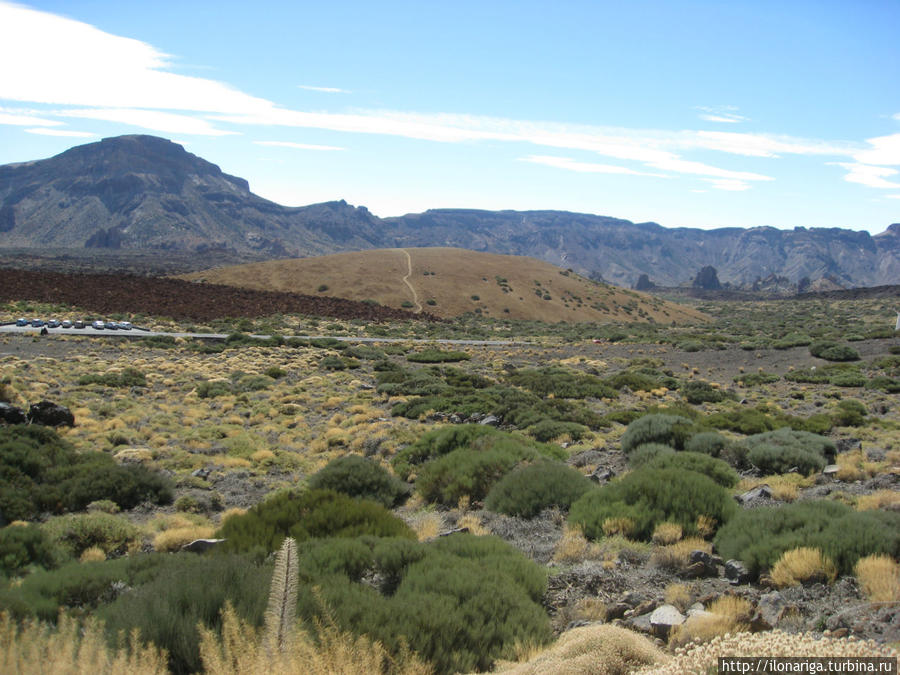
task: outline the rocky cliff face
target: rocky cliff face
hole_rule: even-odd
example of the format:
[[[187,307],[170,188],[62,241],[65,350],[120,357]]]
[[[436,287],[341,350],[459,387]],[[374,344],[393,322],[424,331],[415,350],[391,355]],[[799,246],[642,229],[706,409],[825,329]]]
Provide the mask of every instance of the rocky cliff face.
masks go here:
[[[262,258],[307,256],[373,248],[412,246],[450,246],[497,253],[530,256],[629,288],[643,275],[661,287],[688,284],[698,268],[712,266],[723,286],[747,288],[774,275],[795,284],[807,276],[812,282],[826,277],[845,287],[896,283],[900,276],[900,223],[879,235],[835,229],[730,228],[708,231],[685,228],[667,229],[655,223],[637,223],[609,217],[555,211],[501,212],[455,209],[432,210],[397,218],[377,219],[363,207],[355,208],[341,201],[290,209],[253,195],[246,180],[223,173],[217,166],[191,154],[175,143],[151,136],[124,136],[76,147],[50,159],[0,166],[0,247],[73,248],[192,251],[222,250]]]

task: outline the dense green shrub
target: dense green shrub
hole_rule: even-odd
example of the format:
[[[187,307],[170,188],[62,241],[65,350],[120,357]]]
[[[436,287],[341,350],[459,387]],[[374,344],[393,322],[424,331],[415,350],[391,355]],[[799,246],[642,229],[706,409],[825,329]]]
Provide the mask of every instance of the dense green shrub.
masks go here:
[[[755,373],[750,373],[739,375],[734,378],[735,382],[747,387],[757,386],[776,382],[780,380],[780,376],[774,374],[762,372]]]
[[[829,439],[804,431],[795,431],[786,427],[773,431],[753,435],[743,440],[741,444],[748,449],[748,461],[767,475],[784,473],[795,467],[804,474],[823,469],[826,464],[834,460],[836,451],[835,446]]]
[[[407,479],[415,471],[417,466],[447,454],[459,448],[467,447],[479,437],[504,433],[486,425],[467,424],[449,426],[432,430],[424,434],[414,443],[399,451],[391,461],[395,470],[400,477]]]
[[[798,333],[790,333],[782,337],[772,343],[772,347],[779,350],[800,346],[806,346],[811,344],[812,340],[809,336]]]
[[[78,557],[89,548],[98,547],[108,554],[121,555],[125,554],[129,545],[138,540],[142,534],[140,528],[122,516],[97,511],[87,513],[69,514],[48,520],[42,527],[50,540],[71,556]]]
[[[484,499],[487,493],[496,482],[522,461],[534,459],[537,453],[531,448],[521,443],[504,441],[486,444],[482,447],[464,448],[456,450],[447,455],[429,462],[421,470],[416,480],[416,488],[425,500],[454,507],[464,497],[479,501]]]
[[[332,461],[309,479],[309,487],[313,489],[328,489],[355,497],[369,499],[389,508],[402,502],[410,493],[409,487],[373,460],[357,455],[349,455]]]
[[[802,546],[818,548],[835,563],[842,574],[852,574],[854,565],[859,558],[876,553],[885,553],[896,558],[900,555],[900,513],[874,510],[858,512],[839,502],[819,500],[784,505],[779,507],[763,507],[742,511],[719,531],[715,539],[716,548],[724,558],[741,559],[753,574],[770,569],[784,552]]]
[[[830,383],[836,386],[845,387],[862,387],[866,385],[867,379],[861,373],[855,372],[846,372],[844,373],[839,373],[831,376]]]
[[[869,389],[880,390],[889,393],[900,393],[900,379],[883,376],[877,376],[870,379],[865,386]]]
[[[689,452],[702,453],[714,457],[719,457],[724,449],[728,446],[729,442],[725,437],[718,433],[713,431],[697,433],[691,436],[685,444],[684,449]]]
[[[534,517],[544,509],[554,506],[567,510],[573,502],[592,487],[590,480],[575,469],[556,462],[540,461],[525,466],[521,466],[508,474],[492,487],[485,501],[485,508],[509,515],[530,518]]]
[[[691,404],[698,404],[706,402],[719,402],[728,398],[735,399],[734,395],[713,386],[709,382],[695,381],[689,381],[682,385],[680,392],[683,397]]]
[[[444,351],[437,349],[426,349],[422,351],[407,355],[407,360],[411,362],[422,363],[438,363],[457,362],[471,359],[470,355],[464,352],[456,351]]]
[[[201,381],[196,388],[197,396],[202,399],[219,397],[232,394],[233,390],[230,382],[222,380]]]
[[[280,493],[250,509],[247,513],[229,518],[219,531],[218,536],[227,540],[219,549],[225,552],[241,552],[261,549],[267,553],[277,550],[286,536],[290,536],[299,542],[312,538],[329,537],[354,537],[367,534],[378,536],[415,537],[409,527],[379,504],[366,500],[360,500],[329,490],[309,490],[304,492],[291,491]]]
[[[703,425],[712,428],[733,431],[745,435],[756,434],[777,429],[778,423],[774,418],[758,408],[738,408],[738,409],[721,412],[710,415],[703,420]]]
[[[708,477],[693,471],[675,468],[663,469],[644,467],[631,472],[622,479],[588,492],[572,505],[569,517],[571,523],[579,526],[589,539],[598,539],[604,536],[603,523],[609,519],[629,519],[633,524],[628,536],[648,541],[656,525],[666,521],[680,524],[687,535],[697,533],[697,520],[700,515],[710,518],[719,526],[729,520],[737,510],[737,506],[728,491]]]
[[[18,575],[33,567],[51,569],[58,566],[65,558],[63,551],[49,538],[44,530],[35,524],[6,526],[0,530],[0,576],[13,576]]]
[[[867,409],[863,403],[854,399],[843,399],[838,403],[837,408],[831,415],[835,425],[840,426],[861,426],[865,424],[865,418],[867,414]]]
[[[811,355],[829,361],[856,361],[860,359],[858,352],[848,345],[844,345],[836,342],[824,340],[826,341],[818,341],[810,344],[809,349]]]
[[[670,446],[660,443],[645,443],[634,448],[628,455],[628,465],[633,468],[637,468],[663,455],[671,455],[675,454],[675,450]]]
[[[536,440],[543,443],[549,442],[562,436],[567,436],[576,442],[588,433],[589,429],[584,425],[572,422],[562,422],[549,419],[545,419],[526,428],[525,432]]]
[[[618,391],[627,388],[633,391],[650,391],[661,386],[660,381],[655,377],[649,374],[643,372],[632,370],[626,370],[605,379],[608,386]]]
[[[738,475],[725,461],[714,458],[707,454],[686,451],[672,454],[666,453],[659,455],[651,460],[645,465],[649,468],[667,469],[675,468],[693,471],[707,476],[723,487],[729,488],[735,486],[740,479]]]
[[[545,367],[536,369],[520,369],[510,374],[507,379],[512,384],[523,387],[543,397],[550,395],[560,398],[570,398],[581,399],[589,397],[598,398],[617,398],[617,393],[600,378],[593,375],[574,373],[559,367]]]
[[[678,450],[683,449],[685,442],[689,436],[692,425],[691,420],[677,415],[657,414],[647,414],[630,423],[621,439],[622,450],[627,454],[640,445],[647,443],[659,443],[670,446]]]
[[[385,369],[377,371],[376,382],[376,391],[383,394],[392,395],[423,396],[434,395],[446,391],[449,387],[439,373],[430,369],[419,369],[411,371],[398,368]]]
[[[83,509],[91,502],[104,499],[112,500],[122,508],[131,508],[145,501],[168,503],[172,500],[172,484],[167,478],[142,466],[120,466],[108,455],[98,452],[78,453],[52,429],[37,425],[0,427],[0,515],[9,520],[28,520],[45,511],[56,513]]]
[[[113,387],[147,387],[147,382],[144,373],[132,367],[126,367],[120,372],[107,373],[102,375],[92,374],[81,376],[78,380],[79,385],[99,384],[104,386]]]

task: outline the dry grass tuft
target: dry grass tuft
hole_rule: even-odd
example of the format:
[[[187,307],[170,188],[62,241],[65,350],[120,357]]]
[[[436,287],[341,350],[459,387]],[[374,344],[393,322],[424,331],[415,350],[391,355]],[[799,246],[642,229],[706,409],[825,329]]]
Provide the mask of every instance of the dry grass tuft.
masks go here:
[[[778,560],[772,568],[770,575],[776,585],[782,587],[797,585],[806,583],[827,582],[832,583],[837,575],[837,570],[833,562],[829,559],[818,549],[807,547],[800,547],[785,552]]]
[[[90,619],[83,625],[71,617],[61,614],[56,628],[28,619],[20,626],[5,612],[0,615],[0,672],[21,675],[68,675],[72,673],[90,673],[94,675],[115,675],[121,673],[132,675],[163,675],[168,673],[166,653],[153,646],[142,645],[136,632],[130,636],[127,647],[123,646],[117,649],[108,648],[102,624]]]
[[[859,496],[856,502],[856,509],[862,511],[866,510],[887,509],[900,509],[900,492],[892,490],[880,490],[871,494]]]
[[[623,675],[643,666],[662,664],[668,657],[644,636],[621,627],[605,624],[575,628],[562,634],[554,644],[524,663],[498,663],[494,671],[508,675],[543,675],[549,673],[556,675]]]
[[[426,541],[437,537],[443,528],[443,518],[439,513],[431,512],[426,512],[416,516],[410,524],[416,534],[419,541]]]
[[[560,563],[571,563],[593,558],[598,557],[599,553],[599,547],[595,544],[590,543],[584,536],[580,528],[574,527],[566,526],[554,552],[553,561]]]
[[[688,585],[676,582],[672,582],[667,585],[664,591],[664,596],[665,602],[674,606],[683,612],[691,605],[691,590]]]
[[[697,517],[696,524],[696,528],[697,534],[705,539],[712,537],[716,530],[717,523],[716,519],[704,514],[702,514]]]
[[[80,562],[96,562],[105,561],[107,557],[105,552],[100,547],[92,547],[83,551],[79,559]]]
[[[699,537],[688,537],[671,545],[659,547],[654,550],[650,560],[655,564],[660,567],[677,571],[686,568],[690,562],[690,554],[695,550],[701,550],[711,554],[712,544]]]
[[[477,515],[469,513],[464,515],[457,520],[456,528],[468,528],[468,532],[476,536],[482,536],[491,534],[490,530],[484,527],[480,519]]]
[[[614,518],[608,518],[603,522],[602,527],[604,533],[607,537],[617,535],[628,537],[634,532],[635,524],[632,519],[625,517],[618,517]]]
[[[652,535],[652,542],[659,545],[670,545],[675,543],[682,538],[683,532],[681,525],[670,522],[663,522],[656,526]]]
[[[607,612],[606,604],[600,597],[583,597],[575,604],[573,619],[581,621],[594,621],[601,622],[605,621]]]
[[[864,593],[873,602],[900,602],[900,565],[890,556],[883,554],[875,554],[860,559],[857,563],[855,569],[855,574]]]
[[[208,526],[191,526],[189,527],[183,527],[167,529],[161,532],[154,537],[153,542],[154,549],[159,552],[174,552],[179,550],[185,545],[197,539],[207,539],[212,537],[215,531],[214,527]]]

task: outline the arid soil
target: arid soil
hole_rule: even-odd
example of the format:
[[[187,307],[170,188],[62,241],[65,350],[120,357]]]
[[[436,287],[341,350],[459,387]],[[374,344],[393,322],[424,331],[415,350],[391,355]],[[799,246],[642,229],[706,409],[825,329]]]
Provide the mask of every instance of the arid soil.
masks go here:
[[[26,300],[58,304],[67,304],[103,314],[118,313],[137,313],[200,321],[226,317],[259,317],[280,313],[289,313],[371,321],[399,320],[415,318],[438,320],[426,313],[416,315],[405,311],[362,302],[330,297],[317,297],[293,293],[251,290],[210,284],[199,284],[181,280],[108,274],[67,274],[10,269],[2,269],[0,273],[0,301]]]

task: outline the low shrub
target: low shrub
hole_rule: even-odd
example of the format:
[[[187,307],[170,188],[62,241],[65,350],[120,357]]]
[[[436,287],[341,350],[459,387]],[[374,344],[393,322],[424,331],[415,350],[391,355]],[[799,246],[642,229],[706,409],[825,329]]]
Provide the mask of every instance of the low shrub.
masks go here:
[[[42,528],[52,542],[72,557],[78,557],[89,548],[98,548],[108,555],[118,556],[124,554],[142,538],[142,530],[124,517],[102,512],[91,512],[78,514],[69,514],[52,519],[43,524]]]
[[[633,468],[637,468],[646,464],[662,456],[675,455],[675,450],[669,446],[659,443],[645,443],[632,450],[628,456],[628,465]]]
[[[854,568],[854,573],[864,594],[872,602],[896,603],[900,601],[900,564],[889,555],[881,554],[873,554],[859,559]]]
[[[646,467],[633,471],[620,480],[588,492],[572,505],[569,517],[570,524],[579,525],[587,538],[597,539],[603,536],[604,522],[609,519],[624,518],[632,521],[634,525],[630,537],[648,541],[658,523],[670,522],[679,524],[688,535],[697,533],[698,518],[705,515],[719,525],[728,521],[738,509],[727,490],[705,475],[679,468],[662,469]]]
[[[644,466],[660,469],[677,468],[696,472],[707,476],[720,485],[727,488],[734,487],[739,482],[740,478],[736,472],[724,461],[702,453],[685,451],[677,453],[657,455]]]
[[[681,386],[680,393],[690,404],[698,404],[706,402],[719,402],[728,398],[734,399],[736,395],[720,389],[707,382],[697,381],[690,381]]]
[[[723,436],[716,432],[701,432],[691,436],[685,444],[685,450],[689,452],[701,453],[718,458],[729,444],[728,440]]]
[[[0,529],[0,575],[9,577],[19,575],[33,568],[53,569],[66,559],[64,552],[53,541],[42,528],[34,524],[15,524]]]
[[[309,479],[309,487],[313,489],[322,489],[333,490],[347,495],[372,500],[390,509],[403,501],[410,495],[410,488],[380,465],[371,459],[357,455],[349,455],[333,460]]]
[[[515,371],[507,377],[507,381],[514,385],[523,387],[543,397],[550,395],[560,398],[582,399],[587,397],[598,398],[617,398],[617,392],[597,376],[579,373],[574,373],[558,367],[545,367],[536,369],[523,369]]]
[[[889,393],[900,393],[900,379],[883,376],[877,376],[870,379],[865,385],[867,389],[880,390]]]
[[[750,373],[739,375],[734,378],[734,382],[738,383],[746,387],[750,387],[773,383],[781,380],[780,376],[770,373],[759,372],[755,373]]]
[[[103,386],[123,388],[126,387],[146,387],[147,383],[145,374],[133,367],[126,367],[120,372],[107,373],[102,375],[94,374],[90,374],[82,376],[78,379],[78,384],[83,386],[93,384],[98,384]]]
[[[881,553],[896,557],[900,554],[900,513],[874,510],[858,512],[843,504],[834,501],[816,500],[788,504],[778,507],[762,507],[742,511],[719,530],[715,538],[716,547],[722,557],[742,560],[753,575],[770,569],[786,551],[801,547],[816,548],[834,562],[840,574],[851,574],[858,559],[872,554]]]
[[[591,481],[577,470],[559,463],[548,461],[540,461],[516,469],[497,482],[489,492],[485,501],[485,508],[512,516],[532,518],[544,509],[555,506],[567,511],[572,503],[593,487]]]
[[[465,352],[455,351],[444,351],[437,349],[425,349],[425,350],[407,355],[407,360],[411,362],[420,363],[438,363],[459,362],[464,360],[468,360],[472,357]]]
[[[776,586],[780,588],[790,586],[814,583],[832,583],[838,574],[833,562],[825,556],[818,548],[804,547],[799,547],[784,552],[771,568],[771,577]]]
[[[857,427],[865,424],[865,418],[868,411],[863,403],[854,399],[843,399],[838,404],[836,410],[832,412],[832,419],[835,425],[840,426],[852,426]]]
[[[573,422],[565,422],[545,419],[526,428],[525,432],[539,442],[545,443],[564,436],[568,436],[571,440],[576,442],[589,433],[589,429],[584,425]]]
[[[856,361],[860,359],[859,353],[850,346],[831,341],[818,341],[810,344],[809,348],[810,354],[815,357],[830,361],[844,362],[849,361]]]
[[[415,538],[414,533],[403,521],[395,517],[381,505],[367,500],[358,500],[330,490],[309,490],[304,492],[291,491],[280,493],[255,506],[244,514],[231,517],[222,526],[216,536],[228,540],[216,550],[227,552],[241,552],[259,550],[270,553],[278,549],[286,536],[292,537],[299,543],[311,538],[330,537],[354,537],[366,534],[377,536]]]
[[[764,474],[778,474],[785,473],[794,468],[806,475],[814,471],[820,471],[829,463],[834,461],[836,450],[835,445],[829,440],[821,436],[803,431],[795,431],[785,427],[774,431],[753,435],[740,442],[748,451],[747,460]]]
[[[692,424],[691,420],[681,416],[664,414],[647,414],[630,423],[621,439],[622,450],[627,454],[639,446],[648,443],[659,443],[670,446],[677,450],[683,449],[685,442],[690,435]]]
[[[233,390],[231,384],[225,380],[213,380],[209,381],[203,381],[198,384],[196,388],[196,393],[198,397],[202,399],[213,398],[233,394]]]

